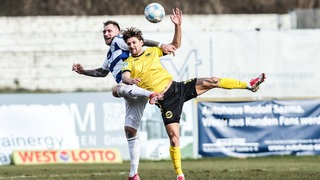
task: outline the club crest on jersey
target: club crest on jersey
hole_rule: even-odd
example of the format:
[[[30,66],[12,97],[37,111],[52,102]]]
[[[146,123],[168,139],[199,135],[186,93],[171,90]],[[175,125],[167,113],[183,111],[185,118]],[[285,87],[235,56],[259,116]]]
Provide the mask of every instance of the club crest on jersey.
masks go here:
[[[172,111],[167,111],[165,114],[165,115],[167,119],[171,119],[173,115]]]
[[[122,69],[124,69],[128,67],[128,62],[124,62],[122,66]]]
[[[192,81],[194,79],[188,79],[190,80],[186,80],[182,83],[186,84]]]
[[[147,53],[145,56],[147,57],[151,55],[151,53]]]

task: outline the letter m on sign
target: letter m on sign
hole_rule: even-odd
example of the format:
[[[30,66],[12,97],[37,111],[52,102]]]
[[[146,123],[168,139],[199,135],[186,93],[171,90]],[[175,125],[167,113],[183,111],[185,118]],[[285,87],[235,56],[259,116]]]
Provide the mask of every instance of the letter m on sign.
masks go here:
[[[82,118],[80,111],[79,113],[78,105],[74,103],[71,103],[70,106],[70,110],[72,117],[76,123],[80,131],[83,132],[88,131],[86,130],[94,131],[96,130],[95,119],[95,107],[94,103],[88,103],[84,111],[84,117]]]

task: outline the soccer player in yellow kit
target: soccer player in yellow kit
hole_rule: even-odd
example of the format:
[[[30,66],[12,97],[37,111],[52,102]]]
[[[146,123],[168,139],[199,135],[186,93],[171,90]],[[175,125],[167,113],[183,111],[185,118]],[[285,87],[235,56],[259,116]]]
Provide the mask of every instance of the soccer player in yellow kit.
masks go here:
[[[165,55],[161,49],[157,47],[151,47],[143,50],[144,41],[141,30],[133,27],[126,29],[123,33],[123,37],[127,44],[128,45],[131,56],[124,62],[122,70],[122,79],[125,84],[137,84],[138,86],[153,92],[158,92],[163,95],[163,99],[158,101],[156,104],[160,109],[165,127],[170,140],[170,154],[177,176],[178,180],[185,180],[181,165],[181,158],[179,134],[179,124],[184,102],[185,102],[202,94],[213,88],[236,89],[246,89],[254,92],[258,90],[259,86],[265,80],[265,74],[263,73],[258,77],[251,80],[249,84],[245,82],[234,79],[213,77],[207,78],[195,78],[181,82],[177,82],[173,81],[173,76],[160,64],[160,57]],[[174,14],[169,17],[175,26],[175,31],[172,43],[176,48],[179,48],[181,44],[181,34],[182,12],[177,8],[172,10]]]

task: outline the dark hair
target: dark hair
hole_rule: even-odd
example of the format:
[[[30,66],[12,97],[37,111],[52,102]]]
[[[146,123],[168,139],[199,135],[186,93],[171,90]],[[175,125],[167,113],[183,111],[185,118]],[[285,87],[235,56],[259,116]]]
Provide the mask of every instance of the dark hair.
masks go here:
[[[104,27],[110,24],[111,24],[117,27],[117,28],[120,32],[120,27],[118,23],[117,22],[112,20],[109,20],[103,23],[104,25]]]
[[[144,41],[143,36],[141,35],[143,35],[142,31],[134,27],[129,27],[131,28],[126,28],[128,29],[124,30],[122,34],[123,34],[123,38],[126,43],[127,39],[132,38],[130,37],[135,37],[139,40],[140,40]]]

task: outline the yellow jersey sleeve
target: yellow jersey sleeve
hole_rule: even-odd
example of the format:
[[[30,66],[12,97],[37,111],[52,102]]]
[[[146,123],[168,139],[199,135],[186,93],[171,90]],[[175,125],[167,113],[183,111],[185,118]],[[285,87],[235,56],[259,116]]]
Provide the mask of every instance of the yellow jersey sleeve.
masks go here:
[[[127,60],[126,59],[122,65],[122,72],[127,71],[131,71],[131,65],[128,60],[129,58],[130,60],[130,56]]]

